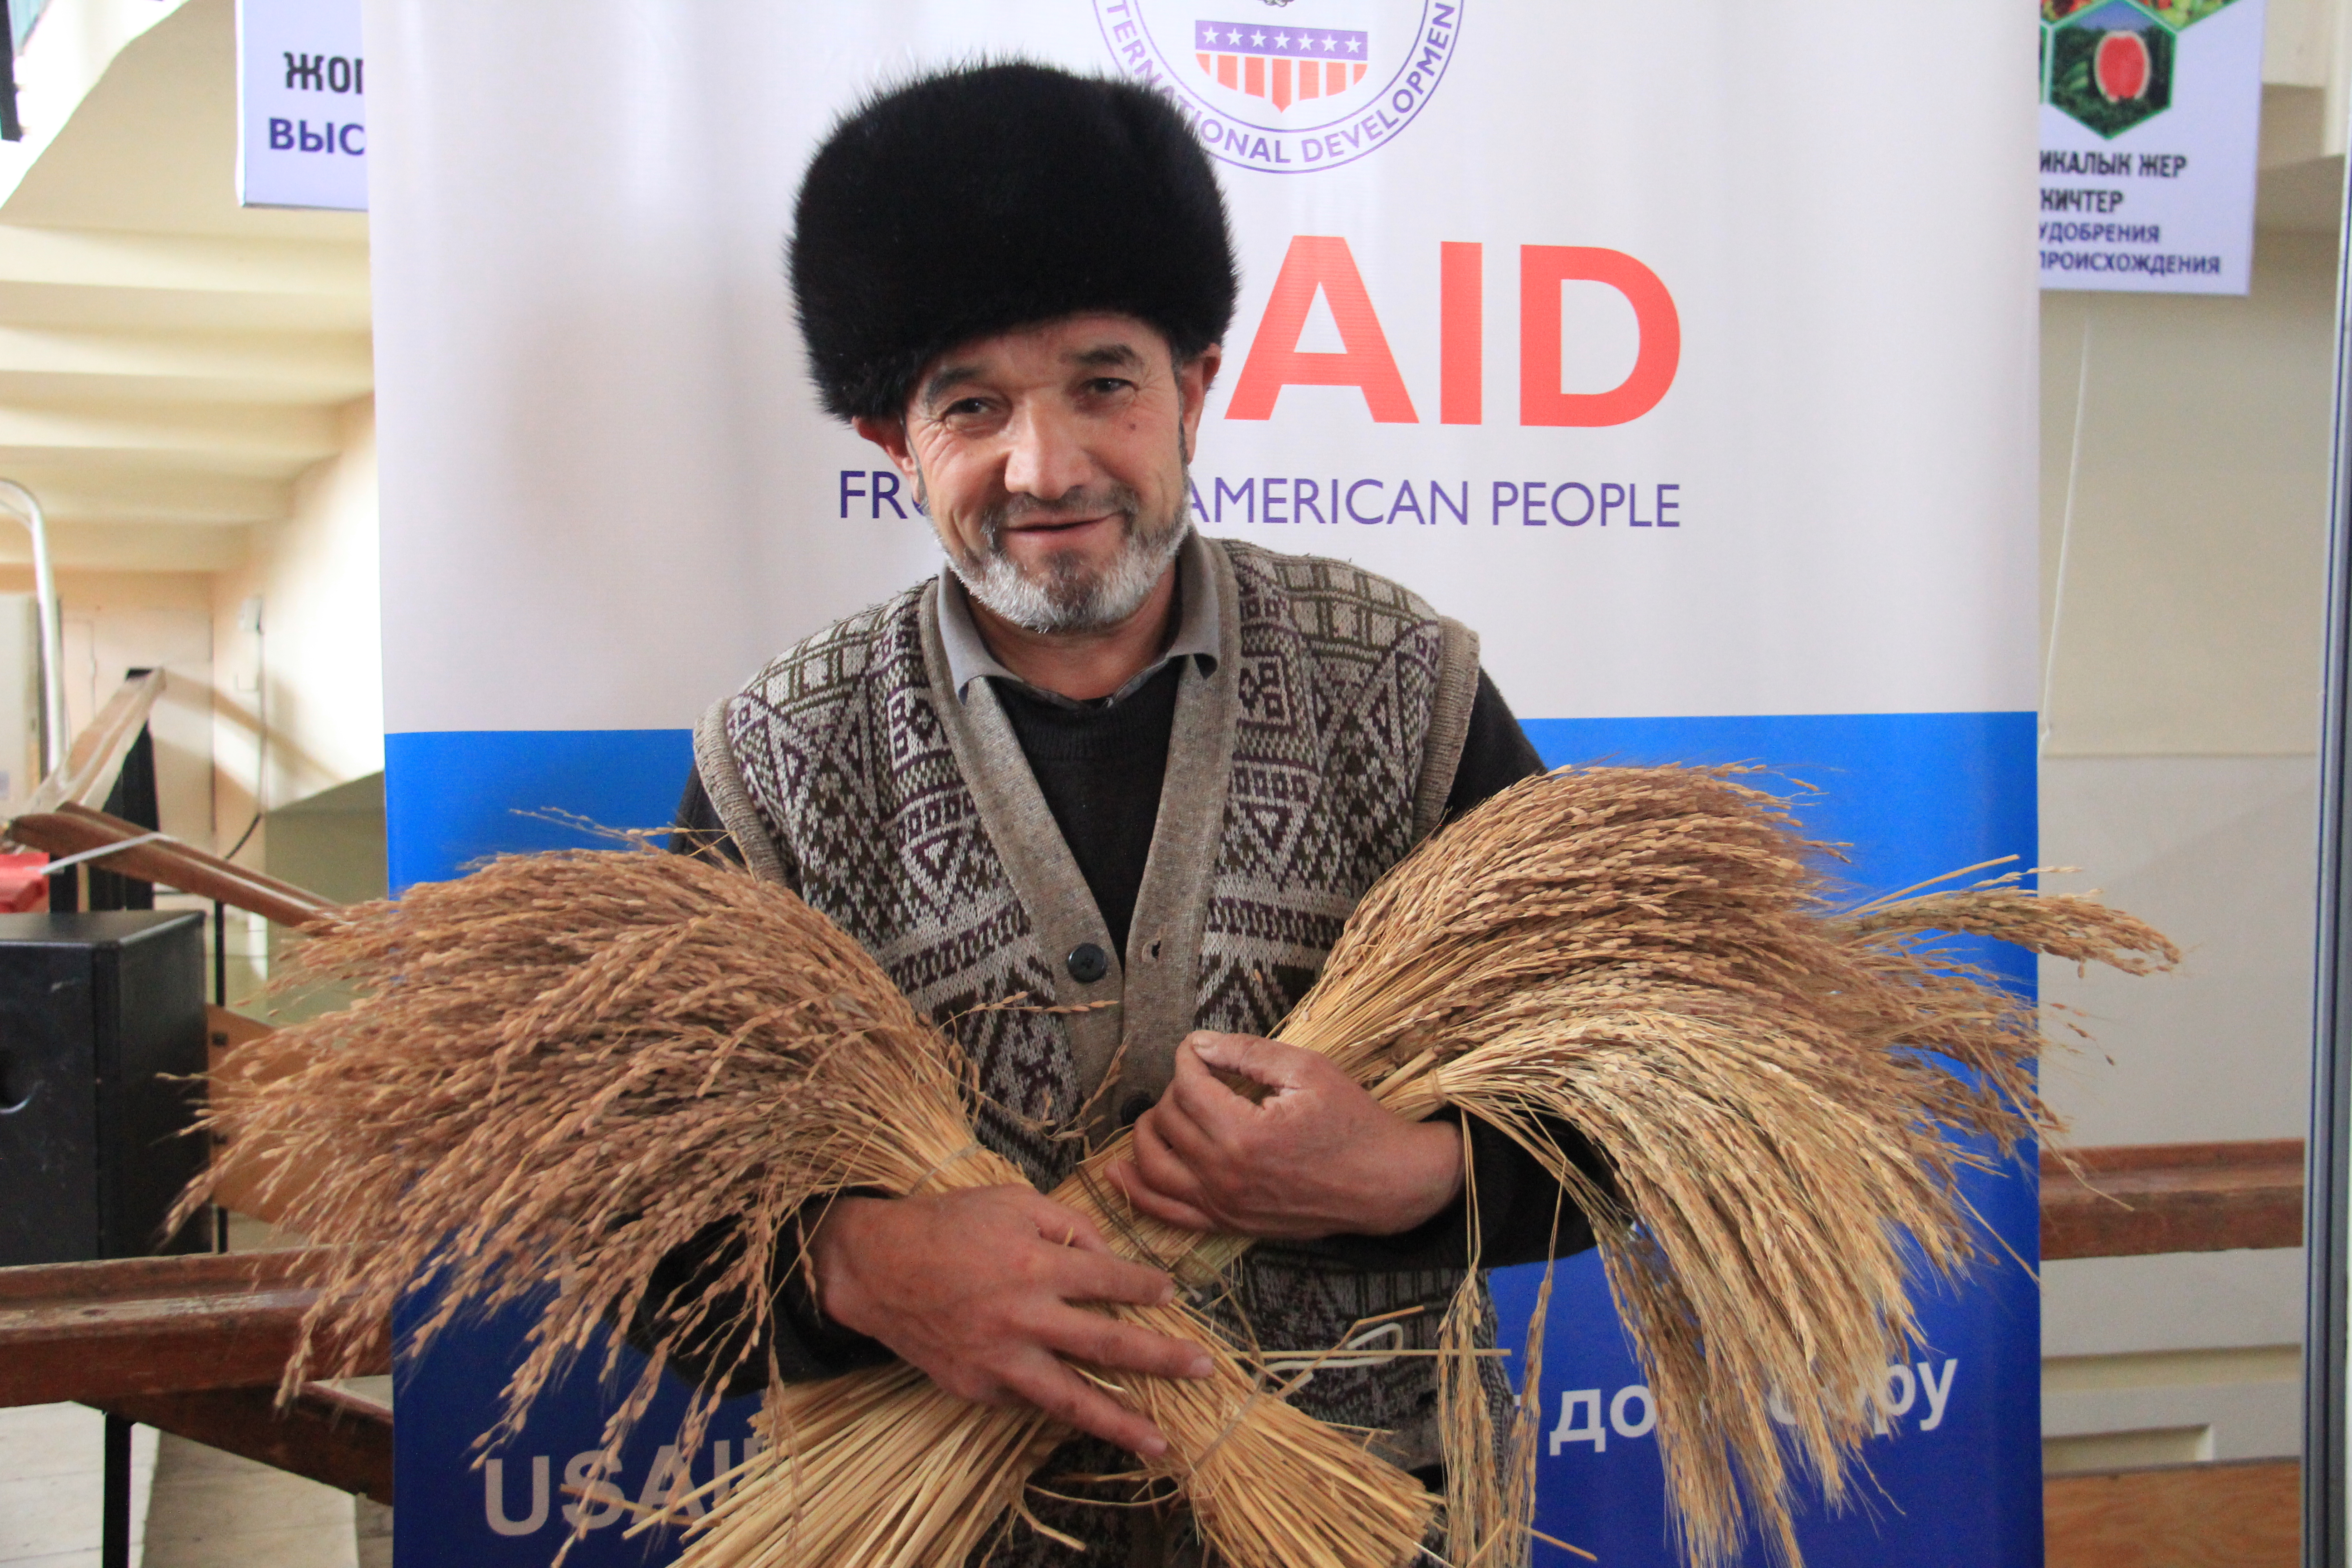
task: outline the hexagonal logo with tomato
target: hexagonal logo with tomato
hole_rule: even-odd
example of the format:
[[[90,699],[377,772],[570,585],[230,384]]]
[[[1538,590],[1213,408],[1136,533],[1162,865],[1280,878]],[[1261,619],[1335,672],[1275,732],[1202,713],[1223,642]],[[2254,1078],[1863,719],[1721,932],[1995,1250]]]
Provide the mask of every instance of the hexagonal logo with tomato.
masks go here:
[[[2185,28],[2226,8],[2235,0],[2143,0],[2144,8],[2177,30]],[[2044,21],[2054,25],[2098,4],[2100,0],[2040,0]]]
[[[2130,0],[2105,0],[2105,4],[2078,5],[2048,32],[2049,102],[2105,138],[2112,138],[2149,120],[2169,107],[2178,40],[2174,30],[2150,10]],[[2044,0],[2045,11],[2066,5],[2066,0]],[[2189,0],[2176,0],[2174,8],[2186,11]]]

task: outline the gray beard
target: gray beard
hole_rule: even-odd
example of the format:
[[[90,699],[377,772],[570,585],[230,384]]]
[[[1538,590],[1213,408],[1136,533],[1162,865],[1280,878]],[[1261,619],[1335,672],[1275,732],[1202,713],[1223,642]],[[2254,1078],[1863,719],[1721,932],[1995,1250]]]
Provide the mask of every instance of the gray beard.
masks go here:
[[[1119,552],[1108,567],[1091,571],[1076,550],[1050,553],[1034,576],[1003,552],[1004,528],[1014,515],[1097,510],[1090,501],[1049,508],[1021,502],[995,510],[983,520],[984,549],[969,552],[949,550],[950,565],[973,598],[1007,621],[1038,634],[1066,634],[1103,629],[1122,623],[1139,610],[1179,552],[1192,530],[1184,501],[1190,484],[1181,487],[1179,505],[1171,516],[1152,522],[1140,518],[1140,499],[1128,487],[1118,487],[1110,493],[1111,508],[1124,514],[1126,531]]]

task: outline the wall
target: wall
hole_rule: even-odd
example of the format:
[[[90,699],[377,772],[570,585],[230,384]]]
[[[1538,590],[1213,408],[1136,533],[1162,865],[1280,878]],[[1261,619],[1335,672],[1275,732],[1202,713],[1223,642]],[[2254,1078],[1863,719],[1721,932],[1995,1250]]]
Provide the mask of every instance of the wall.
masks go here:
[[[61,567],[57,573],[65,655],[62,662],[68,730],[79,732],[134,668],[163,668],[166,685],[150,721],[155,742],[160,815],[163,830],[206,847],[214,842],[212,583],[199,573],[117,572]],[[0,593],[31,593],[34,584],[29,567],[0,563]]]
[[[212,575],[208,607],[220,678],[213,695],[214,830],[223,849],[243,843],[239,859],[302,882],[303,864],[282,868],[270,845],[270,824],[283,809],[383,772],[383,722],[375,444],[373,398],[362,398],[337,411],[341,452],[306,470],[295,482],[289,517],[249,528],[245,560]],[[273,933],[261,920],[232,910],[227,936],[231,1001],[247,999],[268,978]],[[381,848],[381,808],[373,819],[338,811],[310,826],[371,827]],[[289,846],[290,859],[304,862],[304,853]]]
[[[373,407],[363,398],[340,411],[342,451],[306,471],[297,482],[290,517],[250,529],[247,561],[213,577],[212,627],[225,678],[215,699],[215,748],[219,775],[216,829],[232,844],[258,809],[273,810],[383,770],[383,723]]]
[[[2067,292],[2044,295],[2042,382],[2045,679],[2042,860],[2086,869],[2053,886],[2095,887],[2169,932],[2188,952],[2177,975],[2139,982],[2047,963],[2042,978],[2062,1048],[2080,1023],[2096,1040],[2045,1062],[2044,1086],[2084,1144],[2299,1137],[2306,1116],[2317,733],[2336,248],[2331,233],[2267,229],[2259,237],[2253,289],[2246,299]],[[2273,1251],[2059,1262],[2044,1269],[2045,1458],[2051,1468],[2294,1454],[2299,1446],[2301,1253]]]

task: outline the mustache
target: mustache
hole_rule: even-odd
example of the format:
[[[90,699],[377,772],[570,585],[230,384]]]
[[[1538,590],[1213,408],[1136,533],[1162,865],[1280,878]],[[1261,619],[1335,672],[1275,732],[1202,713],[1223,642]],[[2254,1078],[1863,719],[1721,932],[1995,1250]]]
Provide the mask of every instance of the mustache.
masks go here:
[[[1131,534],[1143,506],[1139,493],[1126,484],[1111,483],[1091,489],[1082,489],[1049,501],[1032,496],[1013,495],[985,510],[979,519],[983,535],[992,550],[1000,549],[1003,533],[1013,526],[1065,521],[1116,511],[1124,517]]]

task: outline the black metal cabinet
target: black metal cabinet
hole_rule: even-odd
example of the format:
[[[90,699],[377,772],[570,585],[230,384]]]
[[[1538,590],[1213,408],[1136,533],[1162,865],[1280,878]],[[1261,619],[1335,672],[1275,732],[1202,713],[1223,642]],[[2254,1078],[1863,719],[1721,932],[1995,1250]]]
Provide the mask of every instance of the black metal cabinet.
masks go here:
[[[209,1242],[201,1226],[191,1224],[167,1241],[161,1228],[173,1200],[205,1161],[203,1141],[187,1131],[197,1110],[205,1064],[203,918],[195,913],[128,911],[0,915],[0,1267],[204,1250]]]

